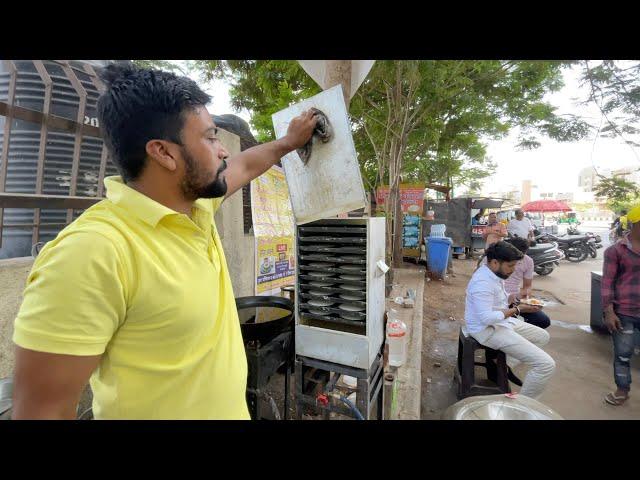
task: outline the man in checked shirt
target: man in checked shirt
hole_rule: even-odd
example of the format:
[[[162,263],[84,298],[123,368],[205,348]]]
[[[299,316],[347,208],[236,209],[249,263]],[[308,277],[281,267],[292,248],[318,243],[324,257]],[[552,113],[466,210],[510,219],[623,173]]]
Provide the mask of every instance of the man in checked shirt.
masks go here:
[[[605,251],[602,282],[601,288],[602,304],[605,315],[605,324],[612,334],[614,349],[614,377],[617,388],[615,392],[611,392],[605,397],[605,401],[612,405],[622,405],[629,397],[631,379],[630,362],[634,349],[634,329],[640,329],[640,204],[631,210],[627,216],[631,231]]]

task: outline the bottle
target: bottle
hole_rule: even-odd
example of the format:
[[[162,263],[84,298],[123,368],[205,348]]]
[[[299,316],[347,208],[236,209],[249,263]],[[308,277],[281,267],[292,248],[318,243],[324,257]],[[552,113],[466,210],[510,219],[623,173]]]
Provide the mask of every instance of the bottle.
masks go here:
[[[387,342],[389,346],[389,366],[399,367],[403,365],[406,361],[407,347],[406,343],[407,339],[407,327],[405,323],[397,319],[390,318],[387,324]]]

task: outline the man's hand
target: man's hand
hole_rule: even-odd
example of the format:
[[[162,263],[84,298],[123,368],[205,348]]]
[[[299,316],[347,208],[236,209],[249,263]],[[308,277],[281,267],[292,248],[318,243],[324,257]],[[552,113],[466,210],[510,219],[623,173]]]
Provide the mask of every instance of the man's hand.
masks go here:
[[[312,110],[307,110],[299,116],[292,119],[290,123],[286,134],[282,139],[290,149],[292,151],[302,147],[310,140],[312,136],[317,123],[317,117]]]
[[[604,322],[606,326],[610,333],[612,333],[615,331],[622,331],[622,325],[620,320],[618,316],[612,311],[607,311],[605,314]]]
[[[278,162],[287,154],[304,146],[311,138],[318,119],[310,109],[291,120],[286,135],[277,140],[252,147],[235,155],[229,159],[226,172],[227,192],[225,199],[232,195],[242,187],[261,175]]]
[[[520,304],[518,306],[522,314],[523,313],[535,313],[540,311],[542,307],[538,306],[531,305],[525,304]]]
[[[525,299],[529,297],[531,293],[531,289],[529,288],[521,288],[519,292],[519,295],[521,299]]]

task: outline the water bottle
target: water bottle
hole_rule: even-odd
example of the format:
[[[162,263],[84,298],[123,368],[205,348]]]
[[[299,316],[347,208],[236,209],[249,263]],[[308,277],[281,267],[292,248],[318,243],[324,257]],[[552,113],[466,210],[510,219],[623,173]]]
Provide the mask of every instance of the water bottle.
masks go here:
[[[400,367],[406,362],[407,348],[407,327],[405,323],[398,319],[393,319],[391,317],[387,323],[387,342],[389,346],[389,366]]]

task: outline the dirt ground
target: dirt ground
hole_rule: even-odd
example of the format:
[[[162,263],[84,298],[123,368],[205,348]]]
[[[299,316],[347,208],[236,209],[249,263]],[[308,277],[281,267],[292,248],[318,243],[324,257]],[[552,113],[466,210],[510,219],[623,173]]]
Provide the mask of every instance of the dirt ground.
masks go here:
[[[539,400],[567,419],[640,419],[640,359],[636,355],[632,361],[632,375],[635,381],[631,390],[631,400],[621,407],[609,406],[603,402],[603,396],[613,388],[612,344],[610,336],[592,332],[589,326],[590,284],[590,271],[600,271],[602,261],[600,256],[577,265],[564,262],[548,277],[534,276],[534,288],[540,296],[552,296],[561,302],[555,307],[546,309],[553,323],[548,330],[552,339],[545,349],[556,361],[557,367],[553,377]],[[425,284],[423,334],[421,419],[438,419],[446,408],[457,401],[453,381],[459,329],[463,322],[465,292],[467,284],[475,268],[474,260],[454,260],[454,275],[445,281],[430,281]],[[522,379],[526,373],[526,367],[519,367],[515,373]]]
[[[0,261],[0,379],[12,375],[14,366],[14,348],[12,340],[14,319],[22,302],[22,295],[24,288],[26,279],[31,267],[33,259],[29,258],[17,258],[19,259],[4,260]]]

